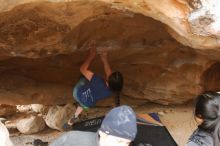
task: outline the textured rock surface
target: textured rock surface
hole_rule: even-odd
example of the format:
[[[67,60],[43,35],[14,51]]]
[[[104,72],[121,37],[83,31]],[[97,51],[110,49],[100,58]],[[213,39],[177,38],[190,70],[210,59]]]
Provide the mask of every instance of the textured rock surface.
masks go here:
[[[75,110],[74,106],[72,104],[68,104],[63,107],[61,106],[55,106],[50,108],[48,112],[45,120],[48,127],[62,131],[62,127],[70,118],[73,114],[74,114]]]
[[[0,117],[3,117],[11,115],[16,113],[17,110],[16,106],[4,105],[0,105]]]
[[[193,12],[189,15],[188,19],[190,23],[192,32],[198,35],[209,36],[212,34],[217,36],[219,42],[220,40],[219,41],[220,35],[220,15],[219,11],[220,7],[220,1],[216,0],[208,0],[210,1],[202,0],[193,0],[198,2],[193,4],[192,5],[191,7],[194,8],[194,12]]]
[[[81,16],[77,18],[82,21],[90,17],[96,18],[100,13],[97,13],[97,11],[101,12],[100,9],[104,8],[115,9],[126,12],[126,11],[130,11],[132,13],[139,13],[151,17],[164,23],[170,28],[171,28],[170,32],[174,37],[178,36],[178,40],[184,44],[196,48],[215,48],[217,49],[220,45],[219,37],[220,27],[219,28],[220,20],[219,12],[220,2],[217,0],[208,0],[210,1],[202,0],[153,0],[155,1],[147,0],[139,0],[135,1],[131,0],[123,1],[125,0],[85,0],[81,1],[71,0],[46,0],[50,2],[66,2],[66,6],[64,3],[57,3],[61,6],[54,6],[57,4],[53,4],[46,12],[56,12],[57,18],[63,13],[65,18],[60,20],[66,20],[70,17],[69,21],[77,23],[78,22],[71,18],[74,18],[73,14]],[[2,6],[1,4],[0,11],[5,11],[11,9],[17,5],[30,2],[34,2],[37,0],[24,0],[18,1],[6,0],[1,0]],[[52,27],[61,28],[63,33],[65,33],[68,26],[60,24],[59,26],[51,25]],[[80,11],[80,13],[75,13],[74,9]],[[60,38],[58,37],[53,39],[53,42]],[[86,9],[88,11],[86,12],[81,11]],[[50,19],[51,24],[54,19]],[[32,27],[34,27],[33,24],[32,22]],[[69,23],[71,27],[71,23]]]
[[[44,129],[46,124],[45,123],[44,119],[42,117],[36,116],[31,115],[31,116],[25,118],[20,120],[16,123],[17,128],[21,133],[26,134],[31,134],[36,133]]]
[[[131,0],[92,0],[75,1],[65,0],[51,0],[48,2],[41,2],[34,0],[0,0],[1,4],[0,9],[0,97],[0,103],[11,104],[22,104],[41,103],[49,105],[58,104],[64,104],[68,102],[72,102],[72,89],[77,80],[80,75],[79,71],[79,67],[86,55],[86,44],[93,39],[97,40],[98,50],[105,50],[109,51],[109,59],[113,69],[121,71],[124,75],[125,79],[125,83],[123,95],[134,98],[146,99],[146,100],[164,104],[173,104],[182,103],[192,99],[199,93],[207,89],[219,90],[218,82],[220,78],[217,72],[218,68],[220,52],[219,33],[219,12],[218,14],[219,2],[216,0],[211,0],[207,2],[203,0],[139,0],[135,1]],[[100,74],[103,73],[99,59],[96,59],[91,69]],[[212,77],[210,74],[216,74]]]
[[[43,113],[47,112],[47,107],[42,104],[31,104],[31,108],[34,112],[39,113]]]
[[[31,111],[31,105],[16,105],[16,107],[19,113],[20,112],[27,112],[27,113]]]

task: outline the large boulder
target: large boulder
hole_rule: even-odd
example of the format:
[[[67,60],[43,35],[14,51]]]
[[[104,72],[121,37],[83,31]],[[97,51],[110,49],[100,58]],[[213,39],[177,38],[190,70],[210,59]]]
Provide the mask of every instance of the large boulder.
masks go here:
[[[36,133],[43,130],[44,129],[46,125],[44,119],[42,117],[38,116],[31,115],[27,117],[18,121],[16,124],[17,128],[21,133],[26,134],[31,134]]]
[[[54,106],[50,108],[48,112],[45,120],[48,127],[62,131],[64,129],[62,128],[65,123],[69,120],[74,113],[75,112],[75,108],[74,108],[73,104],[68,104],[64,106]]]

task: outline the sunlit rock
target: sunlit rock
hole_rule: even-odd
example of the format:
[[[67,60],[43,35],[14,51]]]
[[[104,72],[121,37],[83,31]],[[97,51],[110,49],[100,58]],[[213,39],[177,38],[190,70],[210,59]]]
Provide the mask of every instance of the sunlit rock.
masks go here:
[[[31,115],[27,117],[18,121],[16,124],[17,128],[21,133],[26,134],[31,134],[36,133],[43,130],[44,129],[46,124],[45,123],[44,119],[42,117],[38,116],[35,116]]]
[[[62,131],[63,131],[63,125],[71,118],[74,113],[75,108],[74,107],[72,104],[68,104],[62,107],[63,106],[54,106],[50,108],[48,112],[45,120],[48,127]]]

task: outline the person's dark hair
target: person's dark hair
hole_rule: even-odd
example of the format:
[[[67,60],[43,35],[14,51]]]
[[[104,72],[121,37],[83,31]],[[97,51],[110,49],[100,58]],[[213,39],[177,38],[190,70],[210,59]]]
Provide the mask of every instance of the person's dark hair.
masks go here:
[[[197,97],[197,100],[195,108],[195,116],[200,118],[204,121],[198,126],[198,128],[203,130],[211,134],[213,134],[212,135],[214,142],[214,146],[219,146],[220,140],[220,94],[219,94],[216,92],[211,91],[207,91]]]
[[[123,77],[121,73],[119,72],[113,72],[108,78],[108,83],[109,87],[113,93],[114,92],[116,94],[115,101],[116,106],[119,106],[120,104],[120,93],[123,87]]]

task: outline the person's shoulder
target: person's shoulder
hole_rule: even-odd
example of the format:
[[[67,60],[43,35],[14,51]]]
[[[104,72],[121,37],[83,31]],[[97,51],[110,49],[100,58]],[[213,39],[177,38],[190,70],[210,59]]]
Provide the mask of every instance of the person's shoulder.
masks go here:
[[[188,143],[184,146],[200,146],[198,144],[192,141],[188,141]]]
[[[187,144],[185,145],[188,146],[209,146],[213,145],[213,140],[211,134],[203,130],[198,129],[194,131],[194,132],[189,139]]]
[[[100,75],[96,74],[95,73],[92,77],[91,82],[103,82],[104,80]]]
[[[97,74],[93,74],[93,76],[94,78],[103,79],[100,75]]]
[[[88,138],[94,138],[96,135],[96,133],[92,132],[78,131],[69,131],[71,132],[67,132],[66,135],[66,136],[70,137],[74,139],[76,139],[80,138],[80,139],[84,137],[85,139],[85,137]]]
[[[72,131],[68,132],[64,134],[53,142],[50,146],[61,146],[59,145],[66,146],[70,146],[68,145],[75,146],[86,145],[91,146],[89,145],[94,146],[95,146],[96,142],[97,133],[92,132],[78,131]]]

